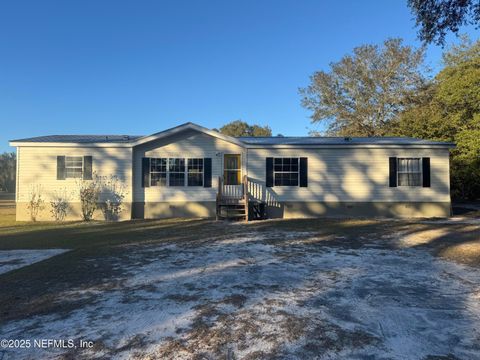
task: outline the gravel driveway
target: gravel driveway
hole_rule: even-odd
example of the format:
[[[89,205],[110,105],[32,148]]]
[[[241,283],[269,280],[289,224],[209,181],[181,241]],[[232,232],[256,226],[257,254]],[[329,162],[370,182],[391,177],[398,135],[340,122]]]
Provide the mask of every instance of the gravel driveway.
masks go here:
[[[379,238],[359,238],[356,246],[335,237],[323,238],[308,232],[277,231],[259,234],[246,231],[226,238],[207,240],[194,243],[171,243],[167,245],[131,245],[122,247],[122,256],[111,256],[112,265],[121,275],[107,287],[73,289],[58,296],[59,305],[73,301],[85,300],[84,305],[73,310],[4,323],[0,329],[0,338],[21,339],[82,339],[94,341],[93,349],[37,349],[7,350],[3,359],[69,357],[205,359],[313,358],[326,359],[346,358],[365,359],[471,359],[480,358],[480,270],[433,257],[424,249],[411,247],[398,235]],[[94,272],[96,264],[92,260],[91,268]]]

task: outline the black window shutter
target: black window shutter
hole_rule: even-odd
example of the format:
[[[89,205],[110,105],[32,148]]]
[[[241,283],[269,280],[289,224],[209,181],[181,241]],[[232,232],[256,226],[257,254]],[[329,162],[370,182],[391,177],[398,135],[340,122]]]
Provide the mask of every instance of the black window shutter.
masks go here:
[[[209,188],[212,187],[212,159],[210,158],[204,158],[204,186],[205,188]]]
[[[144,158],[146,157],[142,158],[142,187],[150,187],[150,158]]]
[[[57,156],[57,180],[64,180],[65,178],[65,156]]]
[[[83,179],[86,180],[92,180],[92,160],[93,162],[92,156],[84,156],[83,169]]]
[[[422,165],[423,183],[423,187],[430,187],[431,185],[430,166],[430,159],[429,157],[426,157],[422,158]]]
[[[273,159],[272,157],[268,157],[267,159],[266,157],[266,187],[273,187],[274,183],[273,174]]]
[[[397,158],[395,157],[390,157],[389,160],[389,186],[392,187],[397,187]]]
[[[308,187],[308,158],[304,157],[301,157],[300,160],[300,182],[299,186],[302,187]]]

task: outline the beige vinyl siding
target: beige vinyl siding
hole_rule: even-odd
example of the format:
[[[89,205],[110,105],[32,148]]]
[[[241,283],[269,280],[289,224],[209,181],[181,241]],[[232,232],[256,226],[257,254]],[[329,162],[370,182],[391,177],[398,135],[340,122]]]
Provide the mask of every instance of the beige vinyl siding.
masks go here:
[[[49,202],[55,192],[63,189],[72,194],[72,211],[69,219],[80,217],[77,181],[73,179],[57,180],[57,156],[93,156],[93,172],[103,176],[117,175],[126,187],[126,208],[121,219],[131,218],[130,204],[136,204],[140,211],[139,216],[151,217],[174,216],[210,216],[214,213],[219,177],[223,175],[223,154],[242,154],[242,175],[247,174],[251,183],[249,189],[254,198],[265,200],[270,204],[279,203],[291,203],[284,206],[280,204],[277,208],[282,210],[285,217],[302,215],[313,206],[321,203],[362,204],[379,204],[386,208],[395,203],[445,203],[447,208],[450,202],[449,185],[449,152],[448,148],[372,147],[367,148],[353,147],[293,148],[246,148],[194,129],[190,129],[131,148],[122,146],[34,146],[17,146],[17,220],[30,220],[26,207],[32,186],[40,184],[46,207],[38,220],[52,220]],[[142,187],[142,157],[161,158],[212,158],[212,187],[166,187],[160,186]],[[267,157],[308,157],[308,187],[280,187],[265,188],[265,162]],[[429,157],[431,166],[431,187],[389,187],[389,157]],[[319,215],[324,213],[313,209],[312,213]],[[97,218],[102,218],[101,212],[97,211]]]
[[[79,202],[77,183],[80,179],[73,179],[57,180],[57,156],[92,156],[92,171],[101,176],[115,175],[125,184],[126,192],[125,203],[131,203],[132,195],[132,178],[131,174],[132,162],[132,148],[127,148],[105,147],[101,148],[87,147],[49,147],[34,146],[30,147],[19,147],[17,151],[18,155],[18,170],[17,203],[26,204],[29,200],[29,196],[32,186],[40,185],[42,192],[42,196],[46,202],[44,211],[40,220],[51,220],[50,207],[49,202],[56,191],[66,190],[71,196],[72,205]],[[18,220],[26,220],[21,207],[17,214]],[[130,217],[130,213],[122,215],[122,218]]]
[[[173,136],[166,140],[156,141],[135,148],[134,153],[134,202],[178,202],[215,201],[218,187],[218,177],[222,176],[223,166],[223,154],[242,154],[242,174],[245,174],[246,154],[244,149],[240,146],[209,135],[192,130]],[[212,158],[212,188],[197,187],[187,187],[154,186],[142,188],[142,157],[159,158]]]
[[[423,201],[434,202],[449,202],[449,154],[448,149],[352,148],[284,149],[248,149],[248,175],[250,180],[265,185],[265,158],[270,157],[308,157],[308,187],[275,187],[269,188],[257,197],[264,199],[279,201],[316,202],[395,202],[404,201],[419,202]],[[415,187],[389,187],[389,157],[431,157],[431,188]]]

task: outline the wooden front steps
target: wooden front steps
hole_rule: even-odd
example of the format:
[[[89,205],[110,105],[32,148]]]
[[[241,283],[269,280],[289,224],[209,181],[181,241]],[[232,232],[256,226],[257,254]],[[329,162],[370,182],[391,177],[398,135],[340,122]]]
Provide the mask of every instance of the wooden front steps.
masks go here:
[[[223,177],[219,177],[218,185],[218,189],[216,201],[216,216],[217,220],[223,219],[242,220],[249,221],[249,208],[248,179],[246,175],[245,175],[240,186],[235,185],[234,192],[230,187],[224,185]]]
[[[247,176],[244,176],[242,185],[234,185],[233,190],[231,185],[224,186],[223,178],[219,177],[217,198],[216,199],[216,216],[217,220],[231,219],[232,220],[244,220],[248,222],[250,220],[261,220],[266,219],[266,203],[252,198],[248,192],[248,180]]]
[[[236,219],[247,220],[246,217],[247,215],[245,209],[245,205],[243,204],[218,204],[217,207],[217,219]]]

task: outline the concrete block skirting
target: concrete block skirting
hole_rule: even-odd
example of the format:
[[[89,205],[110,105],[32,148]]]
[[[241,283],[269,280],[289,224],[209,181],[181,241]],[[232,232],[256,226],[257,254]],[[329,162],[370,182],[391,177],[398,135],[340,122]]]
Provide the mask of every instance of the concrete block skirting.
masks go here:
[[[267,205],[267,218],[308,218],[331,217],[450,217],[451,207],[450,202],[280,202]],[[132,203],[124,203],[124,208],[118,220],[141,219],[151,219],[181,217],[190,217],[211,218],[215,217],[215,201],[206,201],[204,202],[158,202],[142,203],[138,202]],[[27,202],[17,202],[16,207],[16,221],[31,221]],[[81,220],[81,208],[80,203],[71,203],[65,221]],[[37,217],[37,221],[53,221],[50,204],[46,203],[44,208]],[[94,220],[106,220],[103,213],[99,207],[94,213]]]
[[[451,208],[450,202],[278,202],[273,205],[269,204],[267,207],[267,214],[268,218],[305,218],[328,217],[446,217],[450,216]],[[215,202],[166,202],[144,203],[134,203],[133,208],[133,218],[144,218],[148,219],[157,218],[180,217],[202,217],[206,218],[215,216]]]
[[[133,202],[132,217],[135,219],[154,219],[161,218],[184,217],[195,217],[206,218],[215,217],[216,211],[216,205],[215,201],[207,201],[203,202],[149,202],[145,203],[137,202]]]
[[[451,202],[281,202],[274,205],[267,206],[267,214],[269,218],[312,218],[325,216],[328,217],[423,217],[449,217],[451,213]]]

